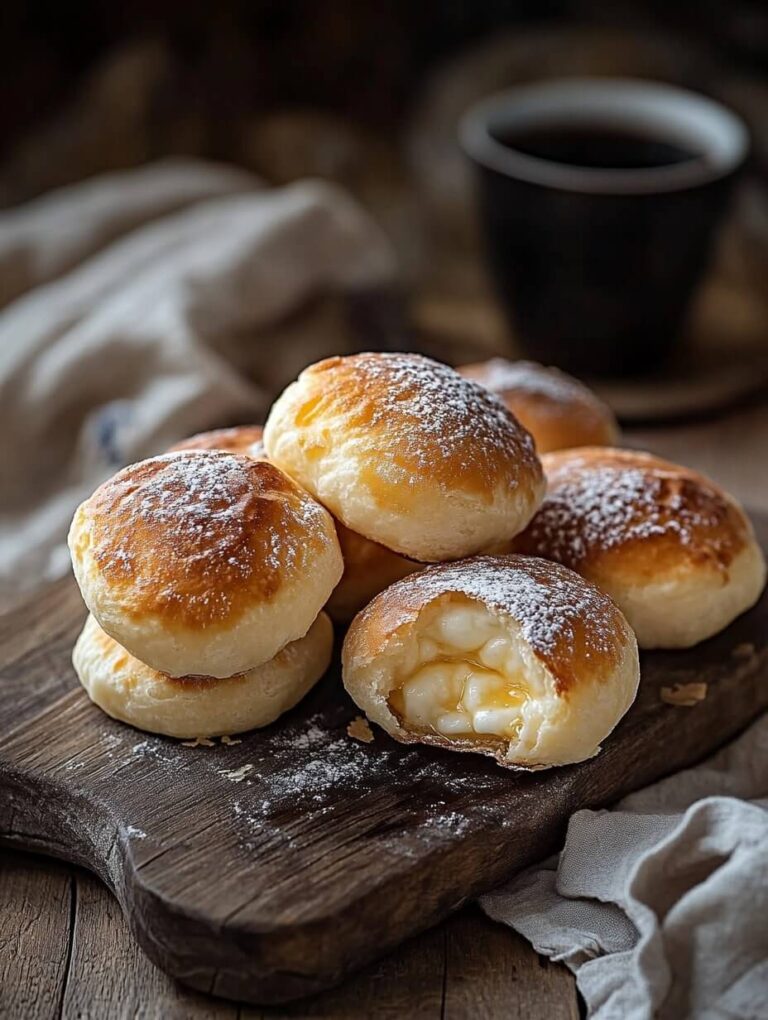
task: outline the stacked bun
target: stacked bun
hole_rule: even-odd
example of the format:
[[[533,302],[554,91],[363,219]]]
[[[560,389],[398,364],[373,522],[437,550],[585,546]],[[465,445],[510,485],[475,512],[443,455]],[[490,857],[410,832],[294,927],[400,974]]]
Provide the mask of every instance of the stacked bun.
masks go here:
[[[368,353],[327,359],[309,367],[277,398],[264,428],[249,426],[198,434],[159,457],[129,466],[105,483],[77,510],[69,537],[75,574],[91,614],[74,650],[75,668],[91,698],[109,714],[142,728],[179,737],[217,735],[267,725],[299,700],[328,667],[333,643],[330,619],[351,624],[342,653],[344,685],[369,718],[397,739],[486,754],[507,767],[542,768],[581,761],[594,754],[631,705],[639,683],[638,647],[684,647],[714,634],[756,601],[765,581],[765,565],[748,520],[735,500],[697,473],[644,454],[614,449],[619,430],[609,410],[576,380],[540,366],[498,361],[455,370],[419,355]]]
[[[409,559],[345,527],[339,520],[335,523],[344,563],[343,575],[327,603],[326,609],[332,620],[345,625],[377,594],[390,584],[421,568],[422,564]],[[197,434],[171,447],[171,451],[201,449],[237,452],[259,459],[267,459],[263,441],[263,429],[258,426],[242,426],[231,428],[214,430]]]
[[[343,676],[347,689],[360,708],[397,739],[489,754],[506,766],[536,768],[579,761],[594,754],[633,700],[639,677],[636,642],[630,628],[612,601],[574,573],[555,564],[520,557],[475,555],[507,549],[533,515],[543,496],[541,469],[529,435],[505,405],[484,387],[429,359],[393,353],[329,359],[307,369],[275,403],[263,433],[267,455],[332,511],[347,538],[341,546],[354,549],[365,543],[433,566],[399,580],[378,594],[353,622],[343,648]]]
[[[334,630],[327,614],[321,611],[305,636],[286,645],[272,659],[241,674],[226,678],[199,676],[174,677],[153,669],[129,653],[101,629],[93,615],[89,616],[72,654],[75,668],[91,700],[111,716],[144,730],[184,739],[234,734],[270,724],[299,701],[325,672],[330,661]]]
[[[295,701],[328,665],[331,632],[321,621],[325,604],[337,619],[347,621],[377,592],[423,565],[506,547],[530,520],[543,496],[543,474],[530,437],[498,400],[449,368],[417,355],[367,354],[327,360],[306,370],[275,404],[262,438],[258,425],[194,435],[163,456],[129,466],[99,488],[76,512],[69,539],[74,569],[91,616],[75,649],[75,667],[90,696],[110,713],[142,727],[179,736],[231,732],[266,722]]]
[[[68,537],[75,575],[92,616],[75,649],[75,666],[86,689],[109,713],[146,728],[179,736],[206,736],[262,725],[269,713],[257,695],[260,690],[277,714],[300,697],[328,666],[332,640],[329,625],[312,628],[344,568],[333,521],[328,512],[273,464],[245,456],[212,451],[184,451],[130,465],[102,485],[77,511]],[[206,710],[206,697],[217,683],[238,676],[241,695],[233,700],[231,717],[225,712],[213,724]],[[185,705],[184,722],[169,729],[167,700],[174,698]],[[93,645],[108,638],[115,642],[110,655],[96,654]],[[309,640],[314,653],[310,660],[299,646]],[[159,709],[154,724],[148,703],[154,699]],[[104,697],[109,686],[122,696]],[[283,685],[281,697],[273,697],[273,688]],[[241,711],[249,700],[251,711]],[[191,708],[200,705],[199,717]]]
[[[287,472],[327,507],[346,528],[403,556],[422,562],[437,562],[487,551],[506,545],[529,522],[543,495],[545,481],[529,435],[497,399],[447,366],[414,354],[362,354],[327,359],[307,368],[274,404],[265,427],[264,442],[269,459]]]
[[[326,608],[332,619],[339,624],[347,624],[379,593],[396,581],[422,569],[423,564],[407,558],[349,529],[337,520],[336,528],[344,562],[344,574],[330,598]]]

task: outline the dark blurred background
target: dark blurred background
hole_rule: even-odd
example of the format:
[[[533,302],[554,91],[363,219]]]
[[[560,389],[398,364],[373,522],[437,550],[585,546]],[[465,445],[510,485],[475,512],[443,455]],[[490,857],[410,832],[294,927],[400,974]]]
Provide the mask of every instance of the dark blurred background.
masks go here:
[[[1,111],[6,201],[24,196],[44,182],[12,180],[13,160],[43,126],[79,108],[83,116],[105,115],[112,102],[112,137],[102,138],[98,154],[81,152],[81,167],[75,161],[76,138],[70,139],[73,162],[55,168],[60,179],[75,179],[80,172],[181,151],[271,166],[251,135],[263,118],[297,108],[338,119],[363,142],[398,133],[420,99],[435,68],[507,34],[509,76],[516,74],[513,43],[535,27],[565,34],[568,24],[594,30],[594,44],[581,46],[583,66],[595,72],[630,68],[642,58],[644,34],[658,36],[658,68],[704,87],[703,74],[712,73],[714,90],[719,76],[762,74],[768,69],[768,7],[760,0],[693,0],[603,3],[586,0],[467,0],[357,4],[351,0],[264,2],[181,3],[176,0],[135,0],[126,6],[98,1],[57,6],[36,0],[3,7],[1,76],[7,101]],[[611,26],[618,30],[609,44],[597,29]],[[558,69],[539,64],[542,75]]]
[[[727,101],[748,120],[755,141],[750,180],[721,253],[717,281],[704,295],[702,350],[719,345],[724,320],[740,346],[753,350],[765,329],[763,249],[768,229],[768,204],[761,189],[768,175],[768,6],[761,0],[699,0],[601,3],[596,0],[467,0],[357,4],[353,0],[191,3],[172,0],[137,0],[124,6],[100,1],[59,6],[34,0],[3,7],[0,68],[6,100],[1,107],[0,203],[5,207],[102,171],[132,166],[174,153],[234,162],[277,184],[314,174],[340,182],[361,200],[394,241],[410,303],[408,316],[416,346],[446,351],[449,360],[507,347],[510,339],[485,288],[485,275],[478,253],[468,172],[454,139],[456,119],[476,98],[507,85],[535,78],[571,74],[637,75],[686,84]]]

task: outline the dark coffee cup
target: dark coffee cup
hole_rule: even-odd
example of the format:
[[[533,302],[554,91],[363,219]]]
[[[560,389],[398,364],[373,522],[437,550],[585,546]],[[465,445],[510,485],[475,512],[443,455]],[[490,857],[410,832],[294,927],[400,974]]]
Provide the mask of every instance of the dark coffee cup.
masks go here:
[[[656,369],[674,345],[691,298],[707,264],[716,227],[723,214],[735,178],[748,152],[748,133],[742,121],[719,103],[678,87],[641,80],[576,78],[542,82],[516,88],[482,101],[465,115],[460,126],[461,143],[478,170],[480,207],[494,284],[528,355],[582,374],[634,374]]]

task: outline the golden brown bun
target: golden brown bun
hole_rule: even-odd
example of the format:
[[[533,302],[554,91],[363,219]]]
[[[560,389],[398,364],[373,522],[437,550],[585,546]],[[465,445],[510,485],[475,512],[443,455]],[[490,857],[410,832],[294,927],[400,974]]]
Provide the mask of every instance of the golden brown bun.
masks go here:
[[[209,737],[236,733],[267,725],[294,706],[324,673],[330,663],[333,641],[333,631],[329,618],[321,612],[305,636],[287,645],[271,660],[241,675],[229,678],[197,677],[173,678],[152,669],[132,656],[99,627],[93,616],[89,616],[73,651],[73,665],[82,684],[92,701],[110,716],[149,732],[180,738]]]
[[[173,445],[167,452],[181,452],[191,450],[214,450],[250,456],[256,458],[262,458],[266,455],[263,446],[263,427],[255,425],[246,425],[219,429],[198,433]]]
[[[526,556],[482,557],[431,567],[401,580],[380,594],[355,618],[344,643],[342,657],[345,688],[367,716],[400,741],[427,743],[462,751],[478,751],[495,757],[503,765],[542,767],[577,762],[593,755],[635,698],[639,675],[637,647],[631,628],[611,599],[581,577],[557,564]]]
[[[74,570],[86,604],[104,630],[139,660],[171,676],[199,675],[228,677],[270,660],[288,643],[304,636],[343,573],[343,564],[333,521],[329,513],[274,465],[247,457],[209,451],[190,451],[157,457],[127,467],[103,484],[76,511],[69,538]]]
[[[547,497],[526,532],[515,541],[517,551],[556,560],[579,572],[611,595],[634,627],[641,647],[686,648],[718,632],[757,601],[765,582],[765,564],[749,521],[738,503],[710,480],[695,472],[645,453],[605,448],[587,448],[544,455],[543,460],[548,482]]]
[[[561,449],[584,446],[616,445],[619,438],[618,424],[610,408],[582,383],[558,369],[527,361],[512,362],[502,358],[494,358],[484,362],[461,366],[457,369],[463,376],[479,383],[498,396],[533,438],[539,454]]]
[[[337,532],[344,562],[344,574],[329,600],[326,610],[334,621],[346,625],[372,598],[391,584],[409,574],[422,569],[423,565],[399,555],[382,546],[367,539],[337,522]]]
[[[422,566],[346,528],[337,520],[337,532],[344,562],[344,573],[325,607],[332,619],[339,624],[348,624],[356,613],[368,603],[373,596],[395,581],[418,569]],[[266,455],[262,440],[263,430],[258,426],[243,426],[200,433],[173,446],[169,452],[194,449],[218,449],[264,459]]]
[[[369,353],[328,359],[307,368],[274,404],[265,427],[264,440],[268,457],[315,495],[346,527],[402,555],[420,561],[440,561],[494,548],[515,536],[528,522],[543,495],[543,477],[530,437],[495,397],[446,366],[418,355]]]

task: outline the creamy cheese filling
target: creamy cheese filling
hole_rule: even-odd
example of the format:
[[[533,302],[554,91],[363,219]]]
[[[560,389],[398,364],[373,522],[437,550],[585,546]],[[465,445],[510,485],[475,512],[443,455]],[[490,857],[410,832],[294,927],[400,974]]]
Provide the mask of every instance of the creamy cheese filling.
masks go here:
[[[510,635],[486,609],[470,602],[448,602],[428,609],[420,618],[414,636],[414,653],[403,663],[389,697],[390,706],[407,728],[424,732],[434,732],[449,738],[498,737],[509,741],[518,735],[524,720],[524,708],[531,696],[530,683],[526,668]]]

